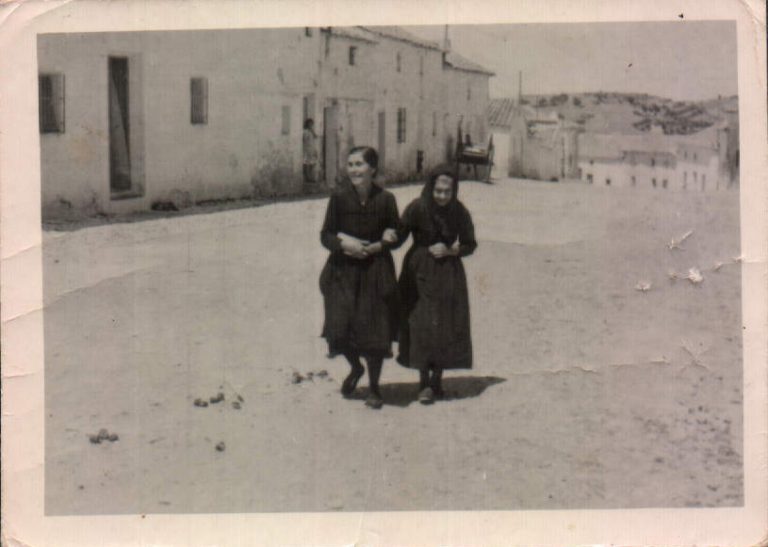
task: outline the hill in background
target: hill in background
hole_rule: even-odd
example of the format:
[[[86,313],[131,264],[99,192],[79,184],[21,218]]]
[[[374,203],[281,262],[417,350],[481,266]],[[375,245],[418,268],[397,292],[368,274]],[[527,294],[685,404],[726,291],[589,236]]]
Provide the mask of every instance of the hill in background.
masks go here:
[[[665,135],[688,135],[699,131],[724,120],[728,111],[736,111],[738,107],[738,96],[722,97],[706,101],[678,101],[648,94],[638,94],[595,92],[590,93],[547,95],[523,95],[522,103],[531,107],[540,115],[547,116],[555,112],[566,120],[584,125],[585,131],[595,133],[632,134],[641,134],[647,132],[654,126],[660,127]]]

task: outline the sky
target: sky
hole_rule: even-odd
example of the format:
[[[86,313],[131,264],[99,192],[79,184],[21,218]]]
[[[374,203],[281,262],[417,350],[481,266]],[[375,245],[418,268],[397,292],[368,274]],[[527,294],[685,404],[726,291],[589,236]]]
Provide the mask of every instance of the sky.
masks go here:
[[[736,37],[736,23],[731,21],[681,21],[677,22],[486,25],[458,25],[448,27],[452,49],[497,73],[490,81],[490,97],[512,97],[516,94],[519,70],[523,75],[523,94],[547,94],[607,91],[651,94],[678,100],[702,100],[737,94]],[[444,26],[413,26],[405,28],[422,37],[443,43]]]

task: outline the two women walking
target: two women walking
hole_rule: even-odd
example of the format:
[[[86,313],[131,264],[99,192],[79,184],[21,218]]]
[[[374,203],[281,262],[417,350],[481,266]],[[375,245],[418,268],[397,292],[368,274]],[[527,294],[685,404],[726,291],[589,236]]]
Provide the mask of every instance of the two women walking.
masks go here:
[[[321,234],[321,242],[331,252],[319,279],[325,307],[323,335],[329,344],[329,356],[343,355],[349,363],[350,371],[342,385],[342,395],[351,396],[365,372],[361,360],[365,360],[368,367],[370,393],[365,404],[374,409],[383,405],[379,384],[383,360],[392,356],[392,342],[399,340],[399,363],[420,372],[419,400],[426,405],[443,396],[442,381],[443,369],[471,369],[472,361],[467,284],[461,258],[472,253],[477,246],[470,214],[457,197],[459,183],[450,167],[439,168],[431,174],[420,197],[408,205],[401,220],[394,196],[374,183],[379,157],[372,147],[357,147],[350,151],[347,163],[348,183],[330,197]],[[401,246],[410,234],[414,242],[405,257],[398,283],[390,250]]]

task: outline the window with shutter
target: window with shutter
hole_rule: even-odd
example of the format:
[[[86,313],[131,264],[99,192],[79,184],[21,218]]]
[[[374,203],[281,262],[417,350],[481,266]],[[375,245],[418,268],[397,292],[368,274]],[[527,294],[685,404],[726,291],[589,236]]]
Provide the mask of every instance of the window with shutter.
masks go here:
[[[197,125],[204,125],[208,123],[208,82],[207,78],[201,77],[196,77],[190,79],[191,113],[191,123]]]
[[[399,108],[397,112],[397,142],[402,143],[406,142],[406,108]]]
[[[41,133],[64,133],[65,127],[64,123],[65,119],[64,98],[64,74],[41,74],[39,77],[39,120]]]

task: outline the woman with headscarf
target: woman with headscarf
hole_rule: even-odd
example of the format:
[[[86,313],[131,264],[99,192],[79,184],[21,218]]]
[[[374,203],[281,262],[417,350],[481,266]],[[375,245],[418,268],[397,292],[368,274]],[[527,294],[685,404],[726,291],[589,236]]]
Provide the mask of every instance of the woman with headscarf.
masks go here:
[[[399,363],[420,371],[419,401],[428,404],[443,396],[442,377],[444,369],[468,369],[472,367],[472,351],[467,283],[462,258],[473,253],[477,246],[472,219],[468,210],[457,198],[458,184],[454,167],[445,165],[433,170],[423,189],[422,194],[405,209],[398,232],[398,240],[401,244],[409,234],[413,234],[413,244],[405,256],[399,284],[403,313],[399,339]]]
[[[368,365],[370,393],[366,401],[367,406],[377,409],[384,405],[378,385],[384,358],[392,356],[391,345],[397,334],[398,294],[394,263],[389,248],[394,244],[399,218],[395,197],[373,182],[379,164],[377,152],[372,147],[357,147],[350,150],[347,163],[348,182],[330,197],[321,234],[322,244],[331,252],[320,276],[320,288],[324,298],[325,316],[323,335],[329,344],[329,356],[344,355],[352,369],[342,384],[342,393],[346,398],[352,394],[364,373],[361,358],[365,359]]]

